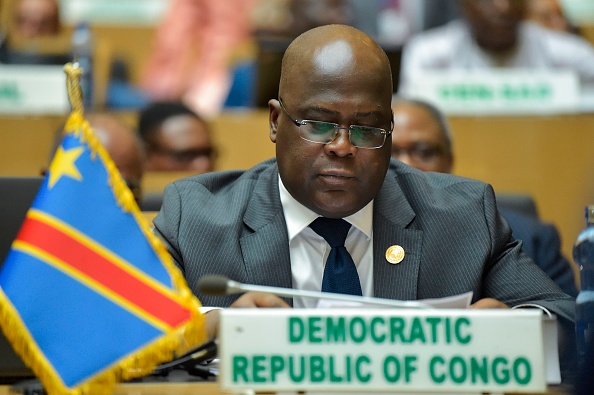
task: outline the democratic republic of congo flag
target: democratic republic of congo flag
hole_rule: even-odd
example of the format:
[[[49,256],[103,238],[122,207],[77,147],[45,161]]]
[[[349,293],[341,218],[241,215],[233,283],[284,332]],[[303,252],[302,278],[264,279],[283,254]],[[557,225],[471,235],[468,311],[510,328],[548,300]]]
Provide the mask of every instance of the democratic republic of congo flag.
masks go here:
[[[110,393],[117,381],[130,379],[147,374],[157,365],[185,353],[206,339],[203,316],[198,312],[199,302],[192,294],[165,248],[151,231],[123,180],[80,112],[73,111],[66,125],[63,141],[57,151],[44,181],[0,271],[0,326],[21,358],[30,366],[50,394],[89,394]]]

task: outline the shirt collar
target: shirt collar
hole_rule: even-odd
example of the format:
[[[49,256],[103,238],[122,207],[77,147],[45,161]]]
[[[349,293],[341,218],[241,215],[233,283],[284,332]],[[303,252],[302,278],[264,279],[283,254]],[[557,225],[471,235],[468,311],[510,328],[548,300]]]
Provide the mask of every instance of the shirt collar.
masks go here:
[[[289,242],[290,241],[313,222],[319,215],[301,204],[287,191],[279,175],[279,188],[280,198],[284,213],[287,226]],[[345,220],[365,234],[369,241],[372,235],[373,199],[359,211],[343,219]]]

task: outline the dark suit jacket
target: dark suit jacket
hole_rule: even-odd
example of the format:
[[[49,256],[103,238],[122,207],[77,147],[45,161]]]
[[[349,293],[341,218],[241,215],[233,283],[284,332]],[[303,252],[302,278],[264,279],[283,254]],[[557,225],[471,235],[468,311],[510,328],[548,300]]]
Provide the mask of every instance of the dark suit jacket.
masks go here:
[[[468,291],[474,291],[473,301],[490,296],[511,306],[534,301],[571,322],[574,318],[574,300],[565,293],[521,251],[519,242],[512,238],[510,228],[497,212],[493,190],[489,184],[445,174],[422,172],[396,161],[392,161],[383,185],[374,202],[373,226],[374,288],[376,297],[409,300],[444,297]],[[236,281],[269,286],[292,287],[292,281],[287,231],[278,189],[278,170],[275,159],[270,159],[247,171],[233,171],[202,174],[177,181],[166,187],[162,209],[154,221],[156,231],[164,239],[171,254],[183,272],[191,289],[205,306],[228,306],[236,299],[235,295],[221,297],[202,294],[197,287],[198,280],[205,274],[223,274]],[[393,265],[385,260],[385,250],[393,244],[402,245],[407,254],[401,264]]]
[[[573,269],[570,264],[561,253],[560,248],[561,243],[559,235],[556,229],[553,225],[547,224],[540,221],[536,218],[531,217],[510,209],[499,207],[500,212],[512,229],[512,235],[523,242],[522,248],[527,255],[532,258],[537,265],[566,293],[574,297],[577,297],[578,291],[575,282]]]

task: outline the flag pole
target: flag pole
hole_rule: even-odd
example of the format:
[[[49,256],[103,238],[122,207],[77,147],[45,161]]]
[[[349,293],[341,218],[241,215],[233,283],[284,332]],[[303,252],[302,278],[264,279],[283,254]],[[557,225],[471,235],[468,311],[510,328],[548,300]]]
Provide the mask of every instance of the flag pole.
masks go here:
[[[80,86],[80,78],[83,71],[78,62],[74,63],[69,63],[65,64],[64,69],[66,76],[66,85],[68,97],[71,106],[73,111],[77,112],[83,115],[84,113],[82,90]]]

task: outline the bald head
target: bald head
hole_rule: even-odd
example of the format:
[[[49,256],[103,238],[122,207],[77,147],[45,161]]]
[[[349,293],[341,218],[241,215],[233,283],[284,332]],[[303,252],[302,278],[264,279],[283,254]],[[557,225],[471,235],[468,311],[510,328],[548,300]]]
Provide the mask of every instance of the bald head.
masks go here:
[[[416,100],[399,99],[393,104],[394,120],[394,129],[392,137],[392,156],[396,159],[424,171],[430,171],[450,173],[453,163],[453,158],[451,138],[447,122],[443,114],[434,106],[427,102]]]
[[[276,144],[276,155],[280,178],[289,193],[301,204],[320,215],[332,218],[343,218],[360,210],[376,196],[383,183],[390,159],[392,119],[391,107],[392,87],[391,70],[386,54],[370,37],[360,31],[346,25],[326,25],[308,31],[296,38],[286,51],[283,61],[278,99],[269,100],[270,120],[270,140]],[[305,124],[298,120],[309,120]]]
[[[106,113],[96,113],[85,116],[93,130],[94,134],[107,152],[134,195],[136,201],[140,202],[142,196],[141,183],[145,168],[145,152],[143,143],[132,128],[131,128],[114,116]],[[64,138],[64,130],[61,128],[54,133],[54,139],[49,159],[51,164],[56,152],[60,147]],[[46,175],[48,171],[47,167],[41,168],[41,175]]]
[[[392,81],[390,64],[386,54],[380,46],[370,37],[364,33],[350,26],[344,25],[325,25],[310,30],[302,34],[293,41],[287,49],[283,58],[279,91],[280,95],[284,96],[284,91],[311,80],[313,77],[317,77],[328,83],[338,82],[343,84],[345,78],[350,75],[371,77],[382,86],[382,93],[390,97],[392,93]]]
[[[116,118],[111,115],[105,114],[91,114],[86,117],[96,136],[109,154],[122,176],[126,181],[134,194],[137,201],[140,197],[140,186],[144,170],[144,152],[142,144],[133,129],[129,127]]]

